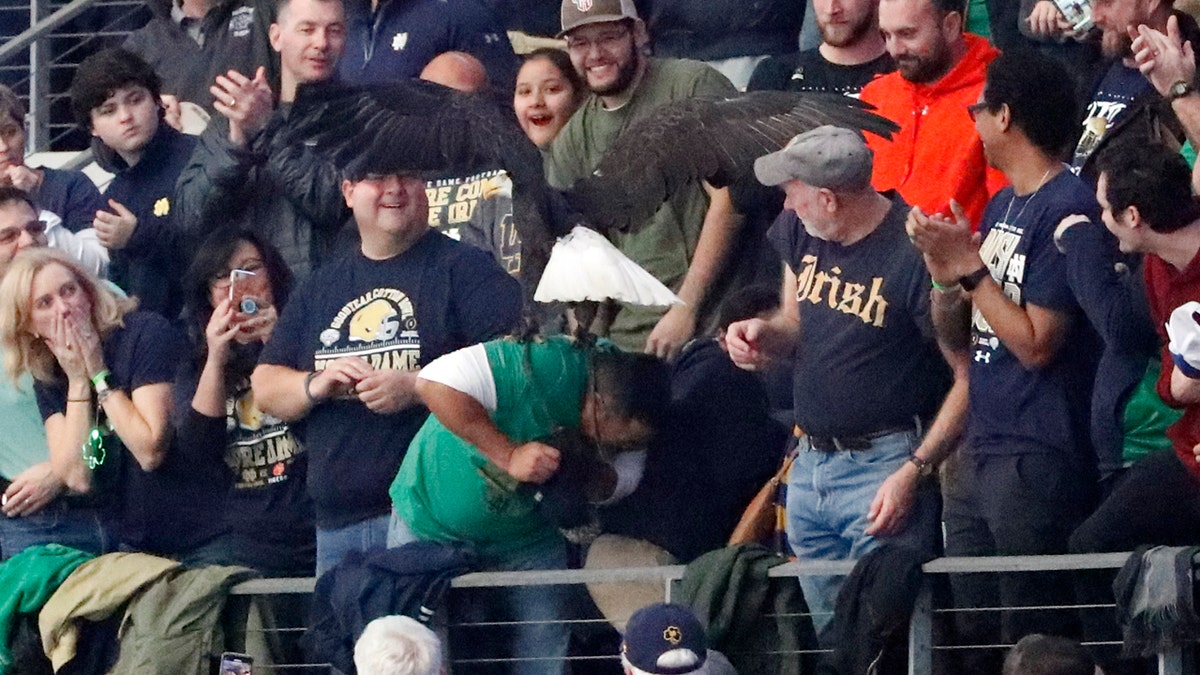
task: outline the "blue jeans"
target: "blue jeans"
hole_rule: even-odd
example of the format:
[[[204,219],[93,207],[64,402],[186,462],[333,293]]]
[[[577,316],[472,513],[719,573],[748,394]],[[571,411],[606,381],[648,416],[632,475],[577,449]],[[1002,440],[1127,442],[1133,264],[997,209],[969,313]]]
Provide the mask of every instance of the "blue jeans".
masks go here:
[[[55,543],[96,554],[102,554],[116,550],[116,530],[114,524],[108,521],[99,510],[87,508],[72,508],[59,498],[49,504],[37,513],[17,518],[11,518],[0,515],[0,559],[8,559],[27,547]]]
[[[390,516],[381,515],[337,528],[316,528],[316,576],[319,577],[338,564],[346,553],[352,550],[365,552],[387,548],[387,541]]]
[[[871,448],[866,450],[820,451],[812,449],[807,438],[800,438],[797,456],[789,475],[786,503],[788,542],[799,560],[833,560],[858,559],[885,542],[864,532],[870,524],[867,515],[871,503],[884,480],[902,466],[918,446],[921,439],[915,431],[889,434],[873,440]],[[927,480],[921,483],[903,531],[886,539],[887,543],[905,545],[932,553],[938,551],[940,502],[935,481]],[[800,576],[799,581],[813,617],[814,626],[819,636],[830,620],[844,576]]]
[[[520,622],[513,626],[512,655],[515,659],[538,659],[525,662],[517,662],[510,671],[522,675],[562,675],[570,633],[566,623],[566,608],[571,601],[566,587],[558,585],[540,586],[517,586],[495,590],[504,595],[501,603],[509,614],[499,619]],[[557,546],[529,552],[501,560],[486,561],[486,571],[519,571],[553,569],[565,569],[568,563],[565,542]],[[388,535],[388,548],[394,548],[419,539],[408,527],[404,520],[393,509]],[[489,611],[494,608],[487,603],[472,603],[467,621],[496,621]]]

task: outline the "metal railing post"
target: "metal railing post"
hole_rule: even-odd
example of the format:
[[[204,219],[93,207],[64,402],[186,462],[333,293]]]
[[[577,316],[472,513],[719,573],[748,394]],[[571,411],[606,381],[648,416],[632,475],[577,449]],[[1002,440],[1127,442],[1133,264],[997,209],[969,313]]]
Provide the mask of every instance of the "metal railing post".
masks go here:
[[[910,618],[908,651],[909,675],[926,675],[932,672],[933,629],[932,614],[932,586],[929,576],[925,575]]]
[[[44,35],[35,40],[30,46],[29,109],[26,122],[27,134],[27,151],[38,151],[48,149],[50,137],[49,133],[50,113],[50,66],[52,59],[49,40]],[[30,0],[30,25],[33,26],[50,14],[50,0]]]

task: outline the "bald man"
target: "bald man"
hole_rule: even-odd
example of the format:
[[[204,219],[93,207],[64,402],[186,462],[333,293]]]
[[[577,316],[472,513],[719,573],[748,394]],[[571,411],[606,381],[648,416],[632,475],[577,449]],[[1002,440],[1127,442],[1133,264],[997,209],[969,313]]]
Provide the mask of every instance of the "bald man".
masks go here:
[[[450,51],[439,54],[424,67],[419,76],[420,79],[443,85],[467,93],[479,93],[486,89],[489,84],[486,71],[483,64],[475,57],[464,52]]]

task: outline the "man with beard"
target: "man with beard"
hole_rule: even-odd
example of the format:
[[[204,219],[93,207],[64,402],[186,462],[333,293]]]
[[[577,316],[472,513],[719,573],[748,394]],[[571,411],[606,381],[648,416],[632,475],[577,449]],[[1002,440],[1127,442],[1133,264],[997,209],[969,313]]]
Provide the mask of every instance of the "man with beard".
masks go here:
[[[1193,82],[1183,80],[1170,84],[1165,93],[1160,94],[1138,68],[1131,49],[1131,32],[1142,26],[1166,33],[1168,18],[1175,16],[1177,23],[1176,34],[1195,45],[1200,44],[1200,28],[1191,16],[1174,10],[1172,0],[1103,0],[1094,4],[1093,21],[1101,31],[1101,47],[1105,58],[1111,61],[1094,88],[1072,162],[1072,169],[1094,184],[1096,180],[1092,159],[1100,148],[1118,138],[1142,139],[1146,142],[1181,139],[1172,129],[1177,125],[1173,115],[1165,111],[1161,103],[1164,99],[1170,103],[1193,92]],[[1163,127],[1164,120],[1171,126]]]
[[[980,139],[965,108],[976,102],[983,88],[985,68],[999,53],[982,38],[964,33],[965,0],[880,0],[879,21],[887,51],[896,62],[897,71],[876,79],[863,88],[861,99],[876,106],[878,112],[901,126],[890,142],[871,135],[867,142],[875,154],[873,184],[877,190],[897,189],[907,202],[929,213],[948,213],[951,199],[961,204],[972,223],[978,223],[988,199],[1006,183],[1003,175],[987,166]]]
[[[693,61],[648,58],[645,54],[649,38],[632,0],[597,0],[591,3],[564,0],[561,9],[562,30],[572,62],[592,93],[551,144],[546,159],[547,178],[554,187],[563,188],[590,174],[622,131],[641,118],[653,115],[658,107],[671,101],[699,96],[730,96],[736,92],[730,82],[710,67]],[[719,304],[714,289],[739,231],[740,219],[735,216],[727,189],[716,189],[697,181],[675,191],[651,219],[629,232],[615,235],[614,242],[624,253],[676,292],[685,303],[671,307],[666,313],[650,308],[624,307],[613,323],[611,337],[623,349],[644,350],[665,359],[675,356],[686,341],[702,327],[702,310]]]
[[[768,58],[757,67],[747,90],[830,91],[857,97],[862,88],[878,74],[892,72],[895,68],[894,62],[885,49],[883,38],[878,29],[878,14],[879,0],[814,0],[816,19],[823,41],[817,48]]]

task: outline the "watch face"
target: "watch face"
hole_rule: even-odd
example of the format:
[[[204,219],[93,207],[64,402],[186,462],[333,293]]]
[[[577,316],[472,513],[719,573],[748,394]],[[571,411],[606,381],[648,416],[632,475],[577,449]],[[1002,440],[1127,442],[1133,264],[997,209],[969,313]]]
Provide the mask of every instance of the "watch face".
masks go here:
[[[1170,96],[1172,99],[1181,97],[1189,94],[1192,90],[1191,84],[1181,81],[1172,85],[1170,92]]]

